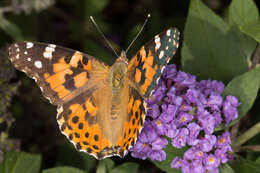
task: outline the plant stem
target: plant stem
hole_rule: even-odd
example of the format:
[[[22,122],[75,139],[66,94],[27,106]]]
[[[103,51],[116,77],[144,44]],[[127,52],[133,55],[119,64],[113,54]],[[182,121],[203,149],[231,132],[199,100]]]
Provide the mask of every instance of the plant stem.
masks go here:
[[[244,133],[242,135],[238,136],[236,140],[234,142],[233,140],[233,145],[234,147],[238,147],[246,142],[253,137],[259,133],[260,133],[260,123],[258,123],[256,124]]]
[[[235,152],[248,151],[248,150],[258,152],[260,151],[260,145],[252,145],[250,146],[242,146],[235,149]]]

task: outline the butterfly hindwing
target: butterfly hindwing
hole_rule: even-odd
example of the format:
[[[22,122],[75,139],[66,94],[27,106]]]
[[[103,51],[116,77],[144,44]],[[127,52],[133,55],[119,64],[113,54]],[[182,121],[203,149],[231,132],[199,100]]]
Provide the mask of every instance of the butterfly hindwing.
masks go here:
[[[126,151],[133,147],[136,141],[138,135],[141,131],[145,119],[146,111],[146,107],[144,99],[137,90],[129,85],[128,85],[127,89],[129,93],[129,95],[127,99],[127,115],[125,116],[123,133],[121,139],[118,143],[122,150]]]
[[[144,45],[138,52],[130,61],[128,67],[128,76],[133,82],[145,98],[149,97],[152,93],[156,86],[157,82],[161,75],[164,68],[171,59],[176,52],[179,45],[179,38],[180,32],[175,28],[171,28],[155,36],[153,40]]]
[[[89,89],[80,95],[71,100],[67,102],[63,105],[58,107],[57,111],[58,111],[57,119],[61,130],[64,135],[73,143],[77,150],[81,151],[86,152],[91,155],[98,159],[102,159],[111,155],[113,155],[113,150],[110,135],[111,137],[111,125],[109,122],[110,120],[109,111],[111,100],[111,92],[108,86],[103,84]]]
[[[19,42],[12,44],[9,48],[9,53],[11,61],[17,69],[24,72],[29,76],[34,79],[41,89],[44,96],[49,99],[51,103],[56,105],[61,104],[70,99],[81,92],[82,88],[86,86],[87,83],[93,85],[92,79],[97,80],[95,81],[102,80],[107,73],[108,75],[109,67],[98,61],[94,58],[90,56],[74,50],[65,48],[51,44],[42,43],[34,42]]]

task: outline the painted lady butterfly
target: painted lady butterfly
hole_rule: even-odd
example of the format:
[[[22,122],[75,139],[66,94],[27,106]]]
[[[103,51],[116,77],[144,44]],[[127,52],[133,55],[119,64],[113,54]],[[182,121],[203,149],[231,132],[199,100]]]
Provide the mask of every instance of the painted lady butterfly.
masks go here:
[[[145,99],[149,97],[155,88],[165,66],[170,60],[175,53],[179,45],[179,31],[175,28],[171,28],[155,36],[153,40],[144,45],[128,63],[124,50],[111,67],[101,62],[97,59],[89,55],[66,48],[51,44],[32,42],[19,42],[12,44],[9,48],[9,53],[11,61],[17,69],[24,72],[30,77],[34,79],[40,88],[44,96],[49,99],[51,104],[57,105],[57,119],[61,132],[73,143],[77,150],[86,152],[98,159],[102,159],[108,157],[116,155],[123,157],[127,154],[128,149],[134,145],[145,119],[146,110]]]

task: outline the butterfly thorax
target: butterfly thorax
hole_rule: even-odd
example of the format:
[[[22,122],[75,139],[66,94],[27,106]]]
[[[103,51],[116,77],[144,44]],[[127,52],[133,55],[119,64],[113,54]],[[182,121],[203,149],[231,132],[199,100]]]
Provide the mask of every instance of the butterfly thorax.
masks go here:
[[[110,75],[110,85],[111,87],[113,92],[118,92],[122,87],[125,81],[126,74],[127,70],[127,66],[128,64],[126,56],[124,51],[123,50],[120,56],[112,66],[111,68]]]

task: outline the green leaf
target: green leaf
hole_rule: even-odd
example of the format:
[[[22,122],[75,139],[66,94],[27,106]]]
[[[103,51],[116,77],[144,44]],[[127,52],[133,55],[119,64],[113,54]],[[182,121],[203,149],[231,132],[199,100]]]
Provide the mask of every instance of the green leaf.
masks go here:
[[[233,24],[239,26],[237,27],[253,22],[251,21],[255,21],[259,20],[259,16],[257,7],[253,0],[232,0],[232,1],[229,8],[229,21]]]
[[[234,28],[234,31],[240,38],[242,48],[248,62],[250,62],[252,57],[252,55],[254,52],[257,46],[257,42],[252,38],[247,35],[246,35],[236,28],[235,30]]]
[[[253,0],[233,0],[229,8],[229,22],[237,28],[235,31],[238,35],[240,38],[244,53],[249,61],[255,49],[257,44],[256,41],[246,35],[242,34],[238,29],[240,30],[240,27],[247,24],[252,22],[253,21],[258,21],[259,19],[258,9]]]
[[[260,43],[260,22],[258,21],[257,21],[241,26],[241,28],[240,28],[242,32],[248,35],[254,39],[259,43]]]
[[[91,0],[87,0],[85,4],[85,16],[89,18],[89,16],[99,12],[101,12],[101,10],[103,10],[107,5],[109,1],[107,0],[101,0],[95,1]]]
[[[182,63],[184,71],[194,74],[200,79],[205,79],[212,78],[226,82],[230,81],[233,77],[243,73],[247,70],[247,64],[246,59],[243,53],[239,38],[238,37],[221,18],[214,13],[199,0],[191,0],[188,16],[185,26],[183,47],[181,51],[182,55]]]
[[[103,160],[105,164],[107,170],[110,171],[112,170],[115,165],[114,161],[112,159],[108,158],[107,158]]]
[[[39,173],[41,164],[41,156],[36,154],[30,154],[22,152],[7,152],[4,157],[5,159],[3,163],[1,164],[0,165],[0,172],[3,173],[24,173],[22,172],[31,173]]]
[[[260,164],[260,157],[258,157],[255,162],[258,164]]]
[[[83,152],[79,152],[74,148],[73,144],[70,143],[66,140],[68,142],[63,145],[60,146],[59,149],[57,157],[57,161],[56,166],[60,166],[64,165],[72,167],[75,167],[84,170],[88,172],[93,172],[96,168],[97,162],[98,162],[94,157],[87,154]]]
[[[21,32],[19,28],[14,24],[9,21],[0,13],[0,29],[1,29],[14,39],[17,40],[23,40],[23,37]]]
[[[173,159],[177,156],[179,157],[183,157],[184,153],[187,149],[188,148],[178,149],[173,147],[170,140],[168,140],[169,144],[167,146],[164,150],[166,153],[166,160],[162,161],[163,162],[156,161],[152,161],[157,167],[166,172],[178,173],[182,172],[181,171],[174,168],[171,168],[171,164]]]
[[[260,164],[258,164],[254,162],[248,160],[242,159],[244,158],[240,158],[236,160],[232,165],[233,168],[236,173],[260,173]]]
[[[233,169],[227,164],[222,164],[219,169],[219,173],[235,173]]]
[[[69,167],[65,166],[63,167],[57,167],[43,170],[43,173],[88,173],[85,171],[81,170],[77,168]]]
[[[257,95],[259,89],[260,83],[260,67],[258,67],[233,79],[226,87],[223,93],[224,98],[225,97],[229,95],[232,95],[238,97],[239,101],[241,104],[238,108],[239,114],[238,118],[233,121],[230,125],[232,125],[239,121],[248,111],[252,106]]]
[[[111,173],[136,173],[138,169],[139,165],[136,163],[130,162],[126,162],[128,163],[124,163],[116,167],[110,171],[108,172]]]

